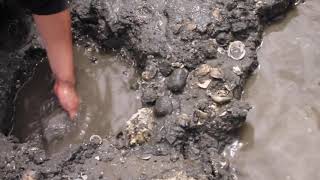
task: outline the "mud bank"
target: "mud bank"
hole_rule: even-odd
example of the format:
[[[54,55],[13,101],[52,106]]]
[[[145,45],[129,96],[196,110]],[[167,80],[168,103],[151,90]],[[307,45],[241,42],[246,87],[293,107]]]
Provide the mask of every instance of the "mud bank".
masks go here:
[[[61,152],[48,156],[39,144],[39,140],[34,139],[26,143],[19,143],[15,138],[1,136],[0,175],[4,179],[15,179],[31,177],[35,179],[173,179],[236,179],[236,170],[230,166],[228,160],[220,154],[226,145],[237,138],[235,131],[243,125],[250,107],[247,103],[240,100],[246,80],[258,65],[256,50],[261,44],[263,28],[266,23],[287,11],[295,2],[288,0],[267,0],[263,1],[241,0],[215,1],[203,0],[150,1],[94,0],[90,1],[76,1],[71,4],[72,10],[75,41],[81,46],[99,51],[116,49],[124,62],[132,62],[141,75],[133,87],[140,94],[143,107],[127,121],[126,127],[114,136],[103,139],[91,138],[91,142],[72,146]],[[7,100],[0,102],[10,109],[16,89],[11,87],[16,85],[17,77],[13,77],[9,80],[5,80],[1,83],[11,88],[10,92],[0,90],[8,94],[0,95]],[[38,61],[45,55],[31,50],[32,61]],[[7,122],[13,111],[5,110],[6,117],[1,119]],[[21,72],[15,68],[20,66],[14,63],[13,72]],[[27,66],[22,70],[32,72],[31,67]],[[22,56],[21,60],[27,61],[29,56]],[[6,66],[0,65],[2,69],[11,69]],[[4,73],[4,77],[10,77],[8,73]],[[24,77],[30,77],[29,73]]]

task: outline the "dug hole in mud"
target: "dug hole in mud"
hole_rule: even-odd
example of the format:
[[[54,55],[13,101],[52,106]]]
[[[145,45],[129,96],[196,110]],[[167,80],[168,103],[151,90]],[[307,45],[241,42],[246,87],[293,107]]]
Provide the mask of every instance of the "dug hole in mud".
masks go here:
[[[296,3],[292,0],[174,0],[170,1],[160,0],[138,0],[134,1],[124,0],[90,0],[71,2],[73,29],[75,44],[88,50],[103,53],[113,51],[116,57],[116,63],[123,64],[134,68],[139,75],[131,83],[131,89],[139,94],[142,106],[127,121],[118,132],[107,137],[93,136],[83,139],[84,143],[78,143],[54,153],[48,153],[48,145],[53,141],[68,138],[68,131],[74,124],[66,120],[63,114],[44,124],[41,132],[24,140],[12,136],[12,120],[15,116],[14,105],[16,94],[23,85],[32,75],[37,64],[46,60],[46,56],[38,41],[34,28],[30,28],[31,17],[13,10],[14,4],[2,6],[7,11],[1,11],[1,40],[6,43],[1,43],[0,80],[0,121],[3,132],[0,136],[0,175],[1,179],[236,179],[237,173],[236,168],[230,165],[227,157],[221,155],[225,147],[237,138],[237,130],[244,124],[250,105],[240,100],[246,80],[258,66],[256,49],[261,45],[264,26],[272,20],[282,15]],[[88,58],[94,63],[99,63],[104,60],[99,58],[99,53],[89,53]],[[55,103],[47,105],[49,110],[57,108]],[[50,73],[45,81],[53,82]]]

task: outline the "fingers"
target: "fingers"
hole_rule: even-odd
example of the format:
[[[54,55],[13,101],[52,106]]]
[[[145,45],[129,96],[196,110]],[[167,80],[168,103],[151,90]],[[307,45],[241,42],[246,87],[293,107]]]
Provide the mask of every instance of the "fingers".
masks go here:
[[[76,91],[73,85],[67,82],[59,82],[58,80],[55,84],[54,89],[55,93],[59,100],[59,102],[63,109],[68,112],[70,119],[74,120],[77,115],[78,110],[79,106],[79,99]]]

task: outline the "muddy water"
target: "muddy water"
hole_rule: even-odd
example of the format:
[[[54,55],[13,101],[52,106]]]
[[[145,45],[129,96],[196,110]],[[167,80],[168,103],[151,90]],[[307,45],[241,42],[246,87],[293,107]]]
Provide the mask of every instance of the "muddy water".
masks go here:
[[[76,121],[72,123],[72,127],[70,131],[63,140],[54,146],[49,146],[50,152],[54,152],[66,147],[70,144],[77,144],[95,134],[102,136],[106,136],[117,133],[123,127],[130,116],[140,107],[140,103],[137,92],[130,89],[130,83],[136,76],[134,69],[121,64],[116,56],[111,54],[96,54],[78,47],[74,49],[75,57],[77,81],[77,89],[80,95],[81,100],[80,111]],[[43,131],[41,124],[43,118],[57,117],[58,115],[51,113],[64,113],[58,109],[52,91],[52,82],[51,73],[47,63],[42,63],[31,80],[22,88],[18,94],[16,102],[16,115],[15,119],[16,123],[13,133],[22,140],[26,140]],[[49,112],[48,115],[43,115],[43,112]],[[88,58],[94,55],[95,59]],[[49,107],[54,110],[48,110]]]
[[[297,180],[320,179],[320,102],[320,53],[319,49],[320,45],[320,0],[310,0],[305,3],[298,6],[296,10],[292,11],[285,20],[268,28],[264,37],[264,41],[262,47],[259,51],[259,59],[261,67],[250,81],[244,96],[244,100],[250,102],[254,107],[249,114],[247,126],[243,129],[241,142],[234,145],[243,146],[237,154],[233,163],[238,167],[241,173],[239,180]]]

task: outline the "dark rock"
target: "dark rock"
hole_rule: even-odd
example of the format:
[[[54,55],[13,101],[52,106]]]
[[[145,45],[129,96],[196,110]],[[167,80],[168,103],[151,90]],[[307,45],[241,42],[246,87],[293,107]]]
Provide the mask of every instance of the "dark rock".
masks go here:
[[[222,32],[218,34],[216,38],[216,41],[221,45],[227,45],[228,43],[232,41],[232,37],[230,33]]]
[[[171,74],[173,70],[171,64],[169,62],[165,61],[161,63],[160,64],[159,68],[162,75],[166,77],[170,75]]]
[[[141,101],[143,105],[152,105],[156,102],[157,98],[158,98],[157,93],[156,91],[150,88],[146,89],[145,89],[142,94]]]
[[[162,96],[164,97],[161,97],[157,100],[155,105],[154,110],[156,116],[161,117],[171,113],[173,109],[173,107],[172,102],[170,98],[166,96]]]
[[[188,71],[184,68],[180,68],[173,71],[173,72],[167,80],[167,85],[168,89],[175,93],[178,92],[182,92],[186,84],[186,82],[188,75]]]
[[[158,71],[158,70],[155,63],[151,62],[150,63],[149,62],[145,68],[144,72],[142,74],[142,78],[146,81],[148,81],[154,78],[156,75]]]

